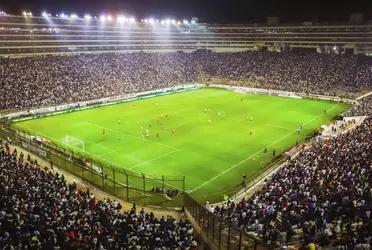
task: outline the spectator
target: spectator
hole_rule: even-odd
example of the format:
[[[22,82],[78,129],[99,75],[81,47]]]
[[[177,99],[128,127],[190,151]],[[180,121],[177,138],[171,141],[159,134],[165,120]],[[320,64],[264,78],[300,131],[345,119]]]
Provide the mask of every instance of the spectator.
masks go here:
[[[279,240],[282,245],[285,237],[290,241],[294,232],[308,243],[322,243],[335,241],[335,245],[346,245],[350,247],[365,245],[371,247],[372,235],[371,213],[372,207],[372,119],[367,119],[361,126],[345,134],[318,142],[314,145],[303,150],[298,158],[272,176],[271,180],[267,181],[262,189],[256,192],[250,197],[239,202],[230,202],[226,205],[221,207],[215,207],[214,212],[220,216],[232,222],[251,233],[259,235],[265,240]],[[348,241],[342,243],[337,241],[341,238]]]
[[[17,160],[17,152],[10,154],[6,152],[5,147],[0,147],[0,249],[188,249],[197,244],[193,236],[193,229],[190,223],[184,220],[177,221],[169,216],[158,219],[151,213],[147,213],[142,209],[138,214],[134,209],[124,212],[120,211],[121,206],[118,202],[107,199],[97,200],[91,192],[77,189],[76,184],[68,184],[62,175],[56,174],[40,168],[35,161],[27,161],[21,154]]]

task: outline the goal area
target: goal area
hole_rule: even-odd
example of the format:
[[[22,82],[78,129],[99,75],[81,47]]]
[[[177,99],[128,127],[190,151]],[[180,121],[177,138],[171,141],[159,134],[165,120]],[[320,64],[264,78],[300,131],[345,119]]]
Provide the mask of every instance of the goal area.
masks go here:
[[[66,145],[73,148],[78,149],[82,151],[86,150],[85,149],[85,145],[84,141],[80,139],[70,135],[66,135],[62,140],[62,144]]]

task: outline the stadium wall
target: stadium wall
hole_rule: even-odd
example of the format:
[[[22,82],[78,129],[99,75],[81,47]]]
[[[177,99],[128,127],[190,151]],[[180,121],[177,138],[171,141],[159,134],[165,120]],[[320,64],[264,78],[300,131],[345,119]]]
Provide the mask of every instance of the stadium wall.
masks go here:
[[[265,89],[230,85],[224,84],[204,84],[195,83],[191,84],[187,84],[178,86],[155,90],[109,97],[61,105],[36,109],[33,109],[0,115],[0,120],[10,120],[19,121],[38,118],[46,116],[55,115],[67,112],[82,110],[104,106],[146,98],[150,98],[156,96],[165,95],[173,93],[193,90],[204,87],[221,88],[242,93],[249,93],[296,98],[307,98],[325,100],[341,102],[345,102],[354,105],[358,104],[358,100],[353,100],[336,96],[329,96],[305,93],[294,92],[278,90]]]
[[[55,106],[16,112],[7,114],[0,116],[0,120],[8,120],[19,121],[37,118],[47,116],[60,114],[68,112],[81,110],[99,107],[104,106],[141,99],[170,94],[172,93],[188,91],[192,90],[197,89],[204,86],[203,84],[198,84],[189,84],[181,85],[173,87],[142,92],[130,94],[126,94],[117,96],[103,98],[92,100],[61,105]]]
[[[278,90],[265,89],[248,87],[236,86],[232,85],[216,84],[209,84],[206,86],[217,88],[221,88],[230,90],[235,91],[241,93],[247,93],[262,94],[266,95],[279,96],[293,98],[307,98],[332,101],[343,102],[349,103],[353,105],[359,103],[355,100],[353,100],[336,96],[329,96],[313,94],[302,93],[298,92],[294,92]]]

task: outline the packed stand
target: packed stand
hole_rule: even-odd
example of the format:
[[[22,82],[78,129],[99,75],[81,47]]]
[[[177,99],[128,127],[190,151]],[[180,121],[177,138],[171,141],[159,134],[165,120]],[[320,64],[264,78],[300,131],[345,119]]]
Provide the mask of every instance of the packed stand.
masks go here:
[[[246,86],[270,89],[276,89],[288,91],[350,97],[354,97],[352,93],[357,93],[363,90],[372,89],[372,60],[366,57],[359,57],[352,55],[321,54],[314,52],[284,52],[280,53],[266,52],[260,52],[217,53],[206,53],[201,61],[204,63],[204,68],[209,77],[215,77],[235,81],[239,84]]]
[[[193,229],[190,223],[184,220],[177,221],[171,217],[158,219],[152,213],[136,212],[135,208],[126,212],[122,212],[120,203],[107,199],[98,201],[91,192],[77,189],[76,184],[68,184],[62,175],[55,174],[45,169],[41,169],[37,162],[25,157],[21,153],[17,160],[17,151],[10,152],[9,147],[0,146],[0,249],[170,249],[196,249],[197,243],[193,236]]]
[[[360,103],[356,105],[355,105],[348,111],[343,115],[348,116],[372,116],[372,95],[370,95],[358,101]]]
[[[15,109],[53,105],[100,98],[122,94],[146,91],[188,83],[213,80],[219,83],[227,81],[246,86],[302,92],[353,97],[354,93],[372,89],[372,62],[364,57],[349,55],[321,54],[313,52],[250,52],[222,53],[200,52],[190,53],[141,53],[59,56],[0,59],[0,94],[2,98],[0,102],[0,110],[9,109]]]
[[[306,245],[313,244],[343,247],[342,249],[370,249],[372,244],[372,154],[372,119],[367,119],[358,127],[346,133],[330,139],[326,139],[304,149],[297,158],[273,175],[270,180],[266,180],[262,189],[254,193],[251,197],[244,199],[237,203],[229,202],[225,205],[211,208],[214,213],[228,220],[249,232],[262,238],[267,242],[274,244],[279,242],[284,245],[294,241],[302,242]]]
[[[169,87],[192,82],[196,75],[195,67],[188,67],[191,55],[176,53],[162,54],[140,53],[116,54],[65,56],[33,57],[9,59],[0,59],[0,73],[1,79],[0,96],[4,97],[0,102],[0,109],[13,109],[29,107],[36,107],[61,104],[94,99]]]

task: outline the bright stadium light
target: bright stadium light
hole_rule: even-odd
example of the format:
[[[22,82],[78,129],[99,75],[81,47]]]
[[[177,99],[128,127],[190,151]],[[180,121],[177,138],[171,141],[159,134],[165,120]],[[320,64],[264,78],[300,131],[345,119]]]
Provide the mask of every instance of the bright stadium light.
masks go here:
[[[22,14],[23,16],[28,17],[32,17],[32,13],[31,12],[23,11]]]
[[[155,19],[154,18],[150,18],[149,21],[150,24],[154,24],[155,23]]]
[[[195,20],[191,20],[191,24],[196,24],[196,21]]]
[[[61,18],[66,18],[66,15],[62,12],[60,15]]]
[[[74,13],[70,15],[71,20],[72,19],[74,19],[78,18],[77,14]]]
[[[130,17],[132,18],[129,18],[129,22],[131,23],[135,23],[136,21],[134,17]]]
[[[112,21],[112,17],[113,16],[109,15],[108,14],[107,19],[110,23]]]
[[[177,21],[177,25],[180,25],[181,23],[181,21]]]
[[[84,17],[84,19],[88,21],[92,19],[92,16],[88,14],[85,14]]]
[[[161,24],[165,24],[165,20],[161,20]]]
[[[172,20],[168,19],[166,19],[165,22],[165,24],[171,24]]]
[[[176,24],[176,20],[172,19],[171,22],[172,24]]]
[[[144,19],[143,21],[144,23],[148,23],[149,22],[148,19]]]
[[[106,20],[106,16],[105,15],[101,15],[100,17],[100,21],[103,22],[107,21]]]
[[[125,16],[121,15],[118,15],[116,19],[118,23],[122,24],[122,22],[123,24],[126,20]]]
[[[189,25],[189,21],[187,20],[183,20],[183,24],[187,25],[188,23]]]
[[[42,15],[43,17],[47,18],[48,16],[48,14],[44,11],[43,10]]]

